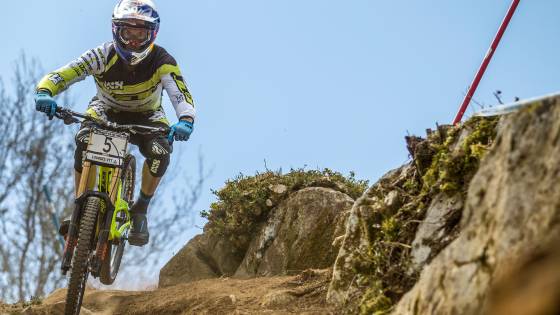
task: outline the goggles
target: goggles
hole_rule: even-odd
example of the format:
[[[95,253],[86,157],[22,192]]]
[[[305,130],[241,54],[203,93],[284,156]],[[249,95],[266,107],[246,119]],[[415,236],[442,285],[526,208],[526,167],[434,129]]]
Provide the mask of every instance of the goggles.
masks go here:
[[[120,41],[125,49],[133,51],[140,51],[144,49],[146,45],[151,41],[152,35],[152,31],[146,28],[134,27],[124,25],[119,27],[118,34]]]
[[[135,52],[139,52],[145,49],[155,38],[156,32],[154,24],[140,20],[118,20],[113,22],[113,24],[116,29],[116,34],[120,43],[124,49]]]

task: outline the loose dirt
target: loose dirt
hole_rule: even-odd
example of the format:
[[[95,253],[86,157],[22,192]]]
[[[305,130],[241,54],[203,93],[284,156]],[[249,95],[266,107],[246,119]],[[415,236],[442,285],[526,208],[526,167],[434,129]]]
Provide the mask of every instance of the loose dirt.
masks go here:
[[[244,280],[228,278],[202,280],[147,292],[138,292],[94,290],[87,289],[81,314],[88,315],[109,315],[196,314],[325,314],[336,314],[335,310],[324,302],[330,278],[330,270],[308,270],[296,276],[263,277]],[[54,292],[42,301],[40,305],[22,306],[24,305],[9,306],[0,304],[0,314],[53,315],[63,314],[66,289],[61,289]]]

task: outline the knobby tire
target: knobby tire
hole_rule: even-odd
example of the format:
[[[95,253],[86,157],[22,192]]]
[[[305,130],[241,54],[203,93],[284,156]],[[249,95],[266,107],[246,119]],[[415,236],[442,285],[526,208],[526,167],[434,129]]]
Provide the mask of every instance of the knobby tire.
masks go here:
[[[100,205],[100,199],[96,197],[88,197],[86,201],[79,227],[78,242],[74,254],[68,288],[65,309],[65,315],[78,315],[80,312],[88,276],[89,276],[89,266],[90,254],[93,249],[93,242],[98,212]]]

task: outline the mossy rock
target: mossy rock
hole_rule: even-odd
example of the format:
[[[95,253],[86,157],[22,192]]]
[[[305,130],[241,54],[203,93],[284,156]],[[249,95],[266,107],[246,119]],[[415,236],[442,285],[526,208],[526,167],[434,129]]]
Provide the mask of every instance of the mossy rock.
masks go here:
[[[367,187],[368,181],[355,179],[354,172],[347,176],[329,169],[319,170],[292,169],[284,175],[281,171],[268,171],[251,176],[239,175],[234,180],[229,180],[223,188],[218,191],[213,191],[218,200],[210,205],[210,209],[200,214],[209,220],[204,231],[229,239],[238,254],[243,255],[257,232],[259,225],[267,221],[271,209],[285,199],[292,193],[307,187],[321,187],[330,188],[346,194],[355,199],[359,197]],[[284,185],[285,189],[274,189],[280,185]]]
[[[352,296],[353,301],[347,301],[346,309],[349,313],[376,314],[385,314],[418,280],[418,271],[411,267],[411,246],[414,239],[420,222],[424,220],[427,209],[436,195],[444,193],[450,196],[465,196],[468,186],[478,167],[480,161],[489,149],[496,134],[497,118],[483,118],[475,117],[458,126],[440,126],[434,131],[429,131],[425,141],[418,137],[407,137],[407,143],[414,159],[409,165],[399,169],[400,174],[398,180],[393,176],[386,176],[370,189],[359,205],[353,207],[360,212],[360,221],[359,237],[346,235],[350,239],[358,240],[362,244],[369,244],[365,250],[362,246],[351,245],[343,250],[354,250],[350,255],[352,262],[353,270],[343,269],[339,272],[351,272],[353,277],[341,276],[341,280],[355,278],[355,284],[348,283],[330,284],[334,288],[346,288],[351,285],[360,293]],[[387,211],[386,198],[392,191],[398,191],[401,207]],[[372,213],[362,213],[368,210]],[[408,171],[411,167],[414,171]]]

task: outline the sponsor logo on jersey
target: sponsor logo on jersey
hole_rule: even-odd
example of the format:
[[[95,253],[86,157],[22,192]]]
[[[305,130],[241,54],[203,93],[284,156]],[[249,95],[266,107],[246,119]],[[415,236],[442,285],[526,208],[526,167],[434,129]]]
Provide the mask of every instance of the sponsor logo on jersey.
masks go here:
[[[124,81],[115,81],[111,82],[103,82],[103,84],[106,89],[113,90],[123,90],[124,88]]]
[[[83,61],[81,61],[77,63],[79,67],[79,68],[82,72],[82,75],[88,73],[86,66]]]
[[[185,96],[182,94],[177,95],[175,96],[177,103],[181,103],[185,101],[186,101]]]
[[[50,75],[49,79],[53,84],[57,85],[64,81],[64,78],[59,74],[57,73]]]

